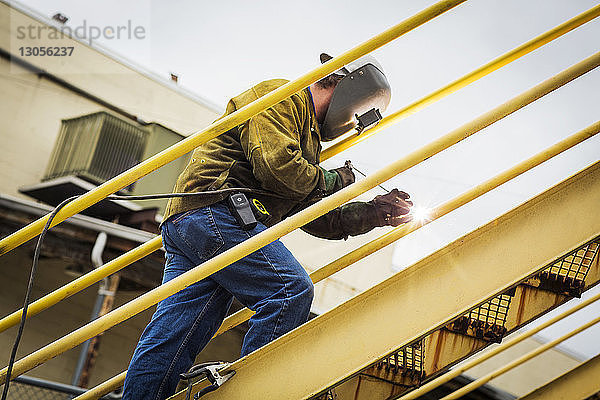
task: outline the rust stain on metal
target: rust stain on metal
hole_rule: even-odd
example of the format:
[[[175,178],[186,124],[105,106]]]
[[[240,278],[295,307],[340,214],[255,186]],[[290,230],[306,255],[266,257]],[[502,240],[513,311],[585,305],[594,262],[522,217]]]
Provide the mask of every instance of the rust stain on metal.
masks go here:
[[[358,380],[354,396],[354,400],[358,400],[359,398],[360,388],[362,377],[360,374],[358,377]]]
[[[523,321],[523,318],[525,307],[526,300],[525,302],[527,288],[523,288],[519,300],[518,309],[517,307],[516,326],[520,326]]]
[[[443,330],[439,330],[435,333],[437,333],[437,339],[435,343],[434,350],[432,365],[433,372],[439,370],[438,364],[441,356],[441,351],[443,347],[443,343],[444,341],[443,336],[445,335],[445,331]]]

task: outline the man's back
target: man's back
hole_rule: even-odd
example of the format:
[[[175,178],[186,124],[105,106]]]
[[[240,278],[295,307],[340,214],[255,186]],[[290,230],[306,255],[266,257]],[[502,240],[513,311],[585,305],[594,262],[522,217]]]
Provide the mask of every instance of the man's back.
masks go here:
[[[258,215],[268,227],[277,222],[313,191],[319,184],[324,189],[323,179],[317,166],[321,149],[318,124],[315,115],[310,93],[305,89],[238,126],[198,147],[194,152],[188,165],[176,183],[175,192],[203,192],[229,188],[244,188],[255,189],[259,192],[273,192],[278,198],[258,193],[251,195],[262,203],[269,214]],[[287,80],[275,79],[260,83],[230,100],[224,115],[228,115],[273,90],[285,84]],[[171,199],[167,208],[165,219],[172,215],[201,207],[224,199],[226,195],[221,195]]]

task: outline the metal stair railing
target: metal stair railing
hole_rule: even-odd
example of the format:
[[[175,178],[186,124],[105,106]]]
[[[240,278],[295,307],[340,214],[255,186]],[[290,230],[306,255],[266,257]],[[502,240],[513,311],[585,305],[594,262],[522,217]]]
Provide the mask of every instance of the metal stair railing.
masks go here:
[[[526,97],[519,96],[466,125],[454,131],[421,149],[366,178],[306,209],[249,240],[208,261],[195,269],[149,292],[75,331],[35,352],[16,363],[13,374],[15,376],[36,366],[139,312],[186,286],[190,282],[199,280],[260,248],[266,243],[276,239],[323,213],[322,208],[332,208],[371,188],[427,158],[471,135],[539,97],[540,88],[555,88],[571,80],[576,76],[592,69],[600,63],[600,53],[599,53],[558,74],[562,79],[552,78],[526,92]],[[6,368],[0,374],[1,380],[5,380]]]
[[[353,185],[355,190],[344,190],[320,202],[317,207],[314,206],[309,208],[286,221],[286,224],[277,224],[278,229],[264,235],[262,244],[260,243],[246,243],[242,244],[241,248],[221,260],[210,263],[210,261],[204,264],[204,268],[200,266],[195,269],[204,269],[195,274],[190,274],[191,279],[198,280],[221,268],[216,265],[221,261],[221,263],[226,262],[222,267],[236,260],[231,260],[231,258],[239,257],[238,259],[263,246],[266,240],[274,240],[299,226],[303,225],[303,221],[307,222],[311,219],[315,218],[333,208],[347,201],[361,193],[369,189],[399,173],[411,167],[424,159],[428,158],[450,146],[479,131],[485,127],[535,100],[540,97],[561,86],[578,76],[598,66],[599,55],[597,54],[579,63],[560,74],[556,77],[545,82],[547,84],[543,90],[541,89],[542,83],[533,89],[538,89],[537,93],[531,93],[532,90],[524,93],[524,95],[527,94],[527,96],[520,97],[519,99],[514,99],[509,102],[504,104],[505,107],[501,110],[496,109],[491,112],[484,115],[488,120],[487,124],[481,125],[482,121],[478,119],[478,125],[471,123],[469,128],[475,130],[471,132],[467,129],[461,129],[462,127],[441,138],[430,145],[419,151],[413,153],[404,159],[396,162],[364,180]],[[541,38],[543,35],[537,38],[493,61],[487,64],[483,67],[469,74],[421,100],[406,107],[391,116],[389,120],[382,126],[385,127],[397,120],[402,116],[409,115],[406,110],[411,108],[415,111],[436,100],[462,87],[484,75],[485,73],[489,73],[507,63],[517,58],[517,53],[520,56],[542,45]],[[145,301],[134,301],[122,307],[125,310],[118,309],[124,312],[118,316],[113,314],[112,319],[108,319],[97,323],[94,329],[100,328],[102,331],[115,324],[137,313],[137,305],[147,307],[160,301],[162,296],[167,297],[169,292],[176,291],[177,284],[167,288],[163,288],[154,293],[150,292],[143,296]],[[83,335],[87,335],[94,331],[88,325],[68,335],[69,339],[64,338],[36,352],[22,360],[18,362],[21,363],[20,367],[23,368],[27,364],[26,360],[39,364],[39,361],[45,357],[52,357],[58,354],[51,355],[56,349],[62,347],[57,343],[59,342],[64,345],[70,346]],[[106,263],[117,270],[136,260],[157,249],[160,248],[160,238],[156,238],[137,248],[127,253],[110,263]],[[566,29],[565,24],[571,23],[580,25],[588,21],[597,16],[600,11],[600,5],[561,25],[561,29],[556,28],[545,35],[549,35],[542,39],[549,41],[558,36],[567,32],[576,26],[572,26]],[[2,247],[2,251],[6,252],[15,247],[21,243],[16,244],[20,239],[15,239],[18,235],[26,234],[23,232],[24,228],[22,230],[0,241],[0,246],[7,244],[10,246],[6,247]],[[579,132],[579,138],[573,138],[578,135],[574,135],[568,140],[575,140],[567,147],[571,147],[580,141],[586,139],[581,139],[582,135],[588,137],[598,132],[598,127],[594,125],[588,127],[586,133]],[[114,181],[112,185],[116,185],[120,182],[143,171],[142,164],[141,164],[129,171],[132,171],[139,167],[140,169],[130,173],[126,172],[120,176],[106,183]],[[390,236],[386,235],[379,239],[386,239],[378,243],[379,246],[383,243],[388,244],[407,234],[411,232],[407,229],[407,231],[397,236],[391,235]],[[64,287],[69,287],[70,294],[62,293],[52,300],[56,300],[53,304],[73,293],[77,285],[72,285],[70,284]],[[357,253],[351,253],[345,262],[348,262],[358,256],[355,260],[365,256],[364,249]],[[200,135],[207,132],[212,132],[211,129],[214,130],[220,129],[222,126],[217,123],[212,125],[194,136]],[[355,49],[366,46],[370,41],[367,41],[363,45],[359,46],[352,50],[343,54],[343,56],[350,57],[348,54],[352,54],[352,56],[360,51]],[[177,149],[173,149],[173,153],[168,152],[169,149],[151,158],[153,160],[159,156],[163,157],[163,156],[176,154]],[[15,314],[20,317],[20,310],[0,321],[0,329],[4,326],[1,324],[6,322],[9,317],[13,318]],[[433,10],[432,9],[435,5],[421,13],[420,17],[424,18],[426,11],[441,13],[440,8]],[[97,276],[92,278],[88,277],[88,282],[86,287],[100,279]],[[451,6],[448,4],[452,2],[441,2],[437,4],[446,3],[445,6],[451,8],[461,3],[461,1]],[[33,227],[38,221],[44,221],[44,217],[34,223],[30,224],[28,229],[37,229]],[[410,20],[410,19],[385,32],[379,36],[383,35],[387,32],[389,32]],[[313,74],[324,70],[323,66],[312,71]],[[68,218],[67,214],[71,211],[62,211],[60,212],[66,214],[62,220]],[[37,311],[38,312],[49,306],[45,302],[44,307],[40,307]],[[146,172],[148,173],[162,165],[163,164],[156,166],[155,162],[153,169]],[[324,273],[320,270],[315,273],[321,273],[322,279],[325,277]],[[3,380],[6,374],[6,370],[3,370],[0,374],[4,374]],[[12,239],[5,242],[3,241],[9,239],[12,238],[16,240],[15,242],[11,242]],[[402,228],[391,232],[398,232],[406,228]],[[541,40],[536,45],[532,44],[539,39]],[[180,283],[178,281],[179,287],[184,282],[183,278]],[[457,136],[457,131],[461,131],[461,135]],[[554,146],[551,152],[558,150]],[[345,59],[339,63],[346,64]],[[32,357],[36,354],[42,358]],[[162,159],[158,162],[169,162]],[[310,73],[301,78],[305,78],[311,74]],[[560,146],[566,146],[562,141]],[[329,158],[334,153],[328,153]],[[452,140],[450,138],[454,132],[454,136]],[[493,64],[498,61],[497,67]],[[466,200],[465,197],[458,202]],[[30,363],[25,369],[31,367]],[[17,374],[16,368],[13,375]],[[329,268],[334,272],[335,268]],[[97,280],[90,282],[89,280],[97,279]],[[378,45],[379,46],[385,44],[385,42]],[[342,264],[337,264],[336,268],[341,265]],[[438,214],[437,217],[438,217],[444,214]],[[403,29],[408,29],[405,25]],[[452,206],[457,207],[457,203]],[[543,93],[544,89],[548,92]],[[510,111],[511,106],[514,110]],[[571,74],[565,74],[567,71]],[[98,201],[102,198],[99,198],[95,201]],[[261,247],[253,248],[259,245]],[[148,305],[149,301],[153,303]],[[5,327],[13,326],[11,324]],[[520,48],[519,52],[515,51]],[[500,65],[503,61],[505,64]],[[324,73],[324,77],[328,73]],[[560,76],[560,80],[556,78]],[[213,138],[219,134],[215,134]],[[90,191],[90,199],[92,196]],[[375,245],[372,249],[376,249]],[[426,21],[422,21],[421,24],[425,22]],[[386,39],[388,41],[393,39]],[[500,62],[497,60],[504,60]],[[594,129],[596,130],[592,133],[591,133]],[[107,275],[114,272],[114,271],[107,274]],[[137,304],[132,305],[133,302]],[[53,350],[49,351],[51,347]],[[532,167],[530,165],[528,169]],[[256,242],[260,242],[258,239]],[[14,244],[16,245],[10,248]],[[411,18],[416,18],[416,16]],[[338,68],[333,68],[334,70]],[[211,273],[211,268],[213,269]],[[59,299],[62,295],[63,297]],[[582,17],[585,14],[586,16]],[[356,51],[355,53],[351,52]]]
[[[597,376],[600,376],[600,354],[591,359],[582,363],[571,370],[550,382],[520,398],[520,400],[536,400],[553,398],[558,399],[582,400],[589,399],[594,395],[600,393],[600,381]]]
[[[522,45],[498,57],[492,61],[445,86],[402,108],[382,120],[379,125],[364,133],[363,136],[370,135],[373,129],[381,130],[383,126],[388,127],[404,118],[458,90],[555,39],[600,15],[600,4],[529,41]],[[161,248],[162,244],[159,235],[153,239],[94,270],[82,276],[29,305],[27,319],[73,294],[78,292]],[[17,324],[20,320],[22,311],[18,310],[0,320],[0,332],[5,330]],[[340,152],[334,148],[341,150],[336,144],[324,150],[321,155],[321,159],[325,160]],[[344,145],[346,149],[362,140],[362,135],[360,140],[353,140],[352,144]]]

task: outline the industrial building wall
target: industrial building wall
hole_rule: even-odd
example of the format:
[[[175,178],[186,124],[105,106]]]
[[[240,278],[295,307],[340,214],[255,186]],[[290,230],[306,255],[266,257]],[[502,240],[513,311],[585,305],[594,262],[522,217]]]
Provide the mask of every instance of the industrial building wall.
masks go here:
[[[44,79],[40,79],[36,75],[17,65],[12,64],[4,58],[0,58],[0,99],[2,103],[0,110],[0,136],[3,151],[0,160],[0,193],[19,196],[18,187],[38,183],[45,171],[63,118],[74,117],[101,110],[100,106],[70,91]]]
[[[142,72],[140,67],[129,64],[124,60],[117,59],[117,56],[65,36],[64,38],[50,40],[46,45],[61,46],[70,46],[75,48],[69,57],[23,57],[27,61],[104,100],[140,117],[145,121],[152,121],[160,123],[183,135],[187,135],[206,126],[221,114],[220,107],[211,104],[206,100],[177,87],[175,83],[149,76],[150,73]],[[0,47],[14,55],[19,55],[19,46],[39,46],[44,44],[37,33],[38,26],[42,31],[42,39],[49,36],[48,25],[3,2],[0,2]],[[27,35],[22,39],[18,34],[18,27],[27,27],[20,32],[28,32],[30,25],[34,34],[32,38]]]

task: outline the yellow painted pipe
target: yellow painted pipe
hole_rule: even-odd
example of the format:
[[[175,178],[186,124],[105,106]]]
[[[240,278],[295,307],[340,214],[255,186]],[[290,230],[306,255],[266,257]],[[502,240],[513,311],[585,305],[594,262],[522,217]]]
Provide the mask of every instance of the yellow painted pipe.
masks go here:
[[[104,395],[120,388],[121,387],[126,375],[126,371],[125,371],[113,377],[94,387],[82,394],[74,398],[74,400],[83,400],[98,399]]]
[[[483,385],[498,376],[518,366],[544,352],[579,333],[600,322],[600,316],[564,335],[556,339],[545,344],[502,367],[474,381],[454,392],[442,398],[441,400],[446,400],[457,399]]]
[[[470,360],[453,369],[441,376],[423,385],[398,399],[405,400],[416,399],[426,393],[457,377],[469,369],[481,363],[507,349],[517,344],[559,321],[600,299],[600,293],[580,303],[568,310],[556,316],[534,328],[516,337],[512,338],[492,349],[476,359]]]
[[[383,168],[368,177],[353,184],[286,219],[266,230],[205,262],[191,270],[171,280],[78,329],[16,362],[14,366],[12,377],[17,376],[52,358],[115,325],[148,308],[169,296],[246,256],[297,228],[320,216],[409,168],[455,144],[572,80],[600,65],[600,52],[589,57],[470,122]],[[0,371],[0,384],[6,380],[7,367]]]
[[[162,244],[161,236],[158,236],[152,239],[93,270],[83,275],[54,291],[31,303],[28,307],[27,314],[27,319],[52,306],[66,298],[71,296],[140,259],[161,248]],[[0,333],[11,327],[17,325],[20,321],[22,314],[22,308],[6,316],[0,320]]]
[[[374,127],[360,134],[355,134],[346,138],[323,150],[321,154],[321,160],[325,160],[341,152],[422,109],[430,104],[439,100],[449,95],[511,62],[531,52],[549,42],[592,20],[600,15],[600,4],[599,4],[569,20],[502,55],[482,66],[458,79],[395,112],[386,117]]]
[[[384,235],[365,244],[310,274],[311,279],[315,284],[323,280],[346,267],[394,242],[410,233],[494,189],[521,174],[582,142],[600,132],[600,121],[576,133],[506,171],[432,210],[431,217],[422,223],[415,222],[398,227]],[[556,317],[493,350],[477,360],[473,360],[412,392],[402,399],[413,399],[450,380],[466,370],[505,349],[533,335],[548,326],[590,304],[600,298],[598,294]],[[119,387],[125,378],[126,370],[106,382],[80,396],[75,400],[82,400],[95,399]],[[214,336],[215,337],[246,321],[255,313],[245,307],[226,318]]]
[[[325,63],[302,76],[290,82],[217,121],[206,128],[179,142],[115,177],[66,205],[56,216],[52,223],[53,227],[73,215],[81,211],[175,159],[193,150],[199,145],[242,123],[257,114],[301,90],[318,80],[334,72],[350,62],[378,48],[462,3],[467,0],[442,0],[409,18]],[[24,227],[0,241],[0,256],[39,234],[42,230],[48,218],[46,215]]]

